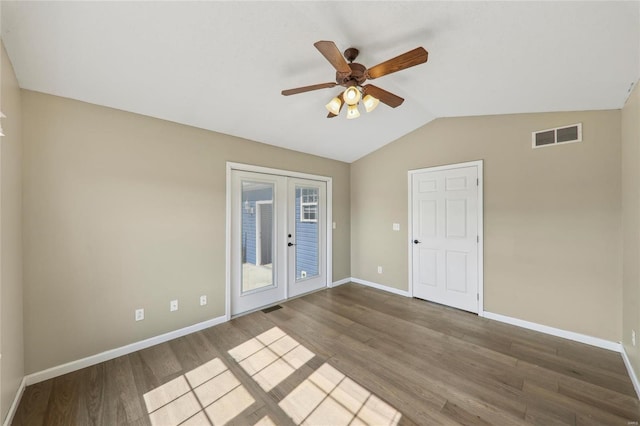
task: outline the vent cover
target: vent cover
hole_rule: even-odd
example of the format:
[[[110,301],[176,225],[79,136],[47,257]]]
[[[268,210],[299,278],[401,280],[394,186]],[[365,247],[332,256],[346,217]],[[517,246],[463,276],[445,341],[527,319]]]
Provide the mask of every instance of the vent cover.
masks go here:
[[[580,142],[582,141],[582,123],[539,131],[532,133],[532,148],[537,148],[567,143]]]
[[[274,311],[277,310],[281,309],[283,307],[280,305],[276,305],[263,309],[262,310],[263,313],[269,313]]]

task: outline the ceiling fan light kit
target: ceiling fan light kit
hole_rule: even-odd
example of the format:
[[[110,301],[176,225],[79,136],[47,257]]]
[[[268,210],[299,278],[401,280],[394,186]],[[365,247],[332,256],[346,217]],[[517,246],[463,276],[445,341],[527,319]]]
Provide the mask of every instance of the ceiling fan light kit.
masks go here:
[[[351,119],[358,118],[360,115],[360,113],[357,107],[357,104],[352,104],[354,105],[349,105],[347,109],[347,119]]]
[[[348,105],[357,105],[360,100],[361,96],[360,90],[355,86],[350,86],[344,92],[343,97],[345,101]]]
[[[342,107],[343,102],[342,101],[339,97],[334,97],[325,107],[330,113],[337,116],[339,113]]]
[[[379,104],[380,103],[379,99],[376,98],[368,94],[363,98],[363,103],[365,107],[366,112],[370,112],[374,110]]]
[[[339,85],[347,88],[342,94],[335,97],[325,106],[329,113],[327,117],[331,118],[339,115],[343,105],[347,103],[347,119],[352,119],[360,116],[358,106],[361,99],[367,112],[372,112],[381,102],[393,108],[402,104],[404,99],[371,84],[362,85],[367,80],[371,80],[427,62],[428,53],[424,48],[419,47],[368,69],[361,64],[353,62],[359,53],[358,49],[352,48],[346,49],[343,56],[333,41],[318,41],[314,45],[336,70],[336,82],[323,83],[285,90],[280,93],[285,96],[332,87]]]

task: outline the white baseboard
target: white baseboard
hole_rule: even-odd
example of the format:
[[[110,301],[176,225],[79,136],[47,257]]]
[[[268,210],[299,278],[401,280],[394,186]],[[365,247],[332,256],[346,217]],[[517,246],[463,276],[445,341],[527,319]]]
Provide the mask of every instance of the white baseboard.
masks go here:
[[[624,345],[621,345],[621,352],[623,360],[637,395],[640,400],[640,383],[628,356],[624,347]]]
[[[345,284],[351,282],[352,279],[349,277],[333,282],[330,287],[334,287]]]
[[[25,376],[27,386],[37,383],[103,362],[147,348],[177,338],[223,323],[227,321],[226,314],[219,317],[186,327],[124,346],[97,354],[38,372]]]
[[[18,408],[20,401],[26,387],[26,378],[23,378],[19,386],[14,399],[10,407],[7,415],[4,421],[3,426],[9,426],[12,424],[13,420]]]
[[[357,278],[353,277],[349,280],[355,283],[367,286],[399,295],[407,297],[411,297],[408,291],[398,289],[377,283],[364,280]]]
[[[622,350],[622,346],[620,343],[565,330],[506,316],[485,311],[482,315],[486,318],[537,331],[555,336],[564,338],[620,353]]]

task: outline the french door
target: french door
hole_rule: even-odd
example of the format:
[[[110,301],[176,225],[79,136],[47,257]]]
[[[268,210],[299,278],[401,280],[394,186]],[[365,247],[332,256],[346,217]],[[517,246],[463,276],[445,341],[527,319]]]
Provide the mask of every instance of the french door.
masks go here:
[[[231,170],[231,266],[231,316],[250,311],[302,294],[327,286],[326,258],[326,182],[246,171]]]

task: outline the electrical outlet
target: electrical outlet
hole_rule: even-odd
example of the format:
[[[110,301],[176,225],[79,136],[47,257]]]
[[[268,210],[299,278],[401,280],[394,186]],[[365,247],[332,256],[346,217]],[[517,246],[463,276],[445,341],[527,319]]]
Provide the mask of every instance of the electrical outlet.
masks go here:
[[[170,310],[171,312],[179,310],[178,309],[178,300],[172,300],[170,303]]]
[[[140,308],[142,309],[136,309],[135,312],[135,321],[139,321],[144,320],[144,309]]]
[[[333,222],[332,224],[332,228],[335,229],[336,229],[336,226],[337,228],[336,222]]]
[[[636,344],[636,334],[635,330],[632,330],[632,344],[635,348]]]
[[[203,306],[207,304],[207,297],[206,295],[202,295],[201,297],[200,295],[200,306]]]
[[[377,269],[378,274],[382,274],[383,273],[383,269],[382,266],[378,266]]]

